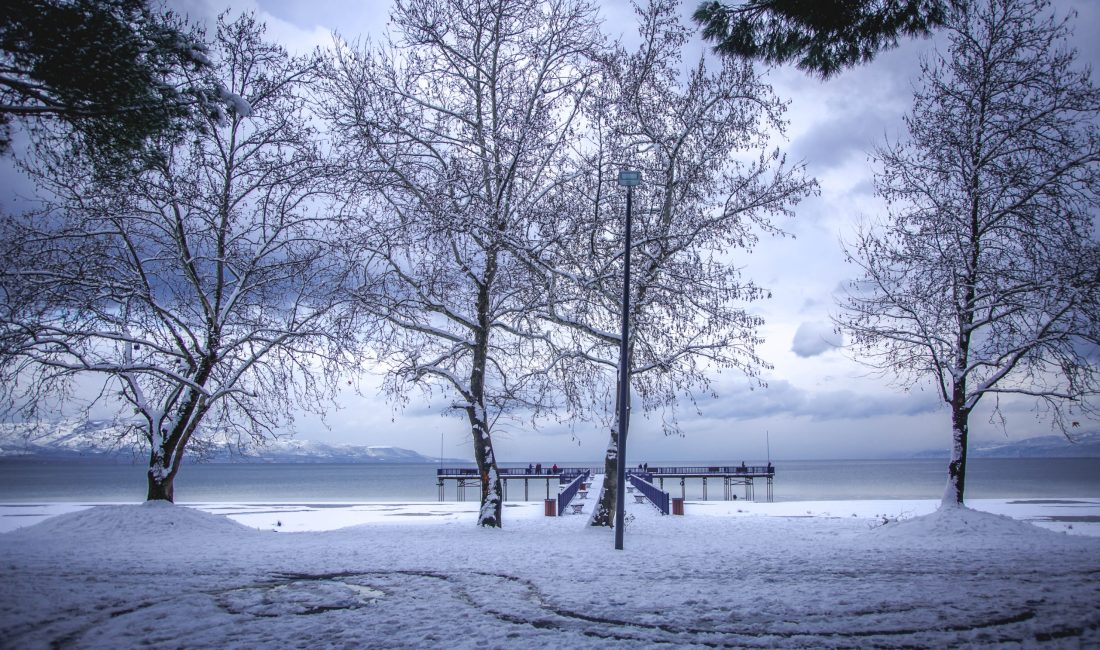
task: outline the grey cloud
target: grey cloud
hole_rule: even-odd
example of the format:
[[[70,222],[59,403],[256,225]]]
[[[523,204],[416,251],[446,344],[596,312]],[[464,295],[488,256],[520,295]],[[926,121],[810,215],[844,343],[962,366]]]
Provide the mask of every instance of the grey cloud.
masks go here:
[[[801,323],[793,339],[791,350],[797,355],[804,358],[816,356],[837,348],[843,345],[843,336],[835,331],[830,323],[819,322],[805,322]]]
[[[871,148],[876,138],[881,137],[885,124],[884,120],[872,113],[862,112],[855,115],[845,115],[839,116],[815,127],[811,132],[792,143],[792,151],[795,158],[810,162],[816,170],[825,170],[842,164],[851,156],[864,156]]]
[[[793,385],[786,380],[769,382],[768,387],[723,394],[712,404],[704,406],[704,417],[717,420],[748,420],[772,417],[803,417],[815,421],[862,419],[890,416],[913,416],[933,412],[941,407],[936,395],[924,391],[905,394],[873,395],[859,393],[851,390],[830,390],[811,392]]]
[[[941,407],[939,401],[931,396],[923,394],[901,394],[885,396],[874,396],[862,395],[850,390],[841,390],[813,394],[805,402],[803,415],[816,420],[847,419],[862,419],[886,416],[913,416],[936,411]]]
[[[792,95],[802,102],[813,101],[796,105],[803,113],[801,118],[813,121],[813,127],[792,141],[790,149],[793,158],[807,161],[813,172],[818,174],[843,165],[855,159],[862,160],[884,136],[894,138],[905,129],[902,117],[912,104],[912,80],[919,74],[918,58],[929,50],[933,42],[925,39],[905,39],[900,47],[880,53],[873,64],[854,66],[823,86],[813,86],[807,82],[790,84]]]
[[[860,195],[868,197],[872,197],[876,195],[876,188],[873,179],[868,177],[861,180],[850,188],[849,193],[854,196]]]

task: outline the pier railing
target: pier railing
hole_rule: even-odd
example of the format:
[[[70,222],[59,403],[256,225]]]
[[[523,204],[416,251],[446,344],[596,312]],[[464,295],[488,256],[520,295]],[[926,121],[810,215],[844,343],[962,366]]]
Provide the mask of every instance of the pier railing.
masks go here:
[[[522,467],[517,468],[499,468],[499,473],[502,477],[517,478],[543,478],[556,476],[563,479],[571,480],[577,476],[587,473],[591,474],[593,469],[585,467],[575,467],[543,468],[539,471]],[[477,467],[465,467],[463,468],[437,468],[437,477],[471,477],[475,478],[479,476]]]
[[[589,479],[590,473],[586,471],[576,476],[559,494],[557,505],[557,511],[558,517],[562,515],[569,504],[578,492],[580,485]]]
[[[560,468],[558,472],[564,482],[566,479],[571,480],[580,475],[590,475],[597,472],[591,468],[583,467],[572,467],[570,468]]]
[[[769,464],[765,466],[728,465],[724,466],[689,466],[667,467],[655,467],[649,468],[643,472],[658,476],[667,475],[681,476],[686,475],[704,476],[709,475],[737,475],[760,476],[773,476],[775,472],[774,466]]]
[[[634,474],[643,475],[648,474],[657,476],[668,475],[680,476],[685,475],[737,475],[764,476],[775,475],[774,465],[761,466],[727,465],[725,466],[672,466],[652,467],[645,470],[628,470]],[[592,474],[602,472],[602,469],[594,470],[588,467],[574,467],[544,468],[539,471],[523,467],[499,468],[500,475],[512,478],[557,476],[570,480],[584,473]],[[477,467],[464,467],[462,468],[437,468],[437,477],[478,477]]]
[[[668,493],[661,490],[657,487],[642,478],[646,474],[636,474],[632,473],[628,475],[629,481],[634,487],[654,504],[662,513],[666,515],[670,514],[670,497]]]
[[[739,486],[745,489],[744,499],[755,500],[755,482],[765,482],[767,501],[772,501],[775,470],[773,464],[749,466],[743,463],[739,465],[641,466],[637,469],[628,469],[628,473],[639,476],[645,482],[658,486],[658,490],[664,490],[666,480],[678,480],[681,487],[681,498],[686,498],[686,481],[701,479],[703,499],[707,499],[709,481],[721,480],[724,499],[729,500],[736,499],[735,488]],[[564,467],[536,468],[536,464],[530,464],[526,467],[502,467],[499,472],[506,500],[508,496],[509,484],[519,480],[522,484],[524,501],[529,500],[530,481],[535,481],[539,488],[545,482],[546,499],[552,498],[554,484],[567,485],[580,476],[591,476],[603,473],[603,468],[581,467]],[[459,501],[464,500],[464,488],[476,486],[482,479],[475,467],[441,467],[436,470],[440,501],[444,500],[445,483],[452,482],[456,485],[456,494]]]

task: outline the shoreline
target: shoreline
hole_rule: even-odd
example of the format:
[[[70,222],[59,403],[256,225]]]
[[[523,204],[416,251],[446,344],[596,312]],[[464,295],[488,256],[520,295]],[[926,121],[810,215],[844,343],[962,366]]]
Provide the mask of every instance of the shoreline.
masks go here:
[[[327,532],[358,526],[472,525],[479,505],[474,501],[429,501],[399,500],[383,502],[307,500],[300,501],[269,500],[228,502],[182,501],[176,505],[226,517],[251,528],[281,532]],[[919,517],[937,511],[939,499],[858,499],[785,501],[769,502],[696,500],[688,499],[685,503],[685,518],[732,519],[753,517],[792,519],[813,518],[866,520],[870,525]],[[1100,537],[1100,497],[1027,497],[967,500],[966,507],[1031,523],[1046,529],[1073,535]],[[0,534],[24,528],[57,516],[98,506],[139,505],[138,501],[75,500],[42,502],[0,502]],[[543,501],[505,502],[504,527],[523,527],[545,519]],[[557,525],[565,533],[586,521],[592,506],[586,504],[583,515],[563,515]],[[653,508],[632,509],[640,514],[659,516]],[[670,516],[672,522],[680,517]]]

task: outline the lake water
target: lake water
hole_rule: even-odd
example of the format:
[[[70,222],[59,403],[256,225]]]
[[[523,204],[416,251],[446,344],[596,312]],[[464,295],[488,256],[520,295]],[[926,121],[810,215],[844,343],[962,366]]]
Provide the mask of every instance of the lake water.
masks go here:
[[[382,502],[438,500],[435,464],[251,464],[185,465],[176,479],[176,497],[179,502]],[[876,499],[938,499],[943,494],[947,460],[806,461],[775,461],[774,497],[776,501]],[[33,463],[0,461],[0,503],[72,501],[91,502],[135,502],[145,499],[145,470],[141,465],[58,462]],[[1100,458],[1036,459],[971,459],[966,494],[971,498],[1013,498],[1100,497]],[[702,480],[690,478],[685,485],[687,499],[702,499]],[[509,481],[508,500],[523,500],[523,480]],[[544,481],[531,481],[528,494],[531,500],[543,499],[546,489]],[[722,481],[713,479],[707,483],[710,499],[722,499]],[[675,496],[680,496],[679,480],[665,480],[665,489]],[[456,500],[456,485],[447,481],[445,499]],[[756,483],[756,498],[762,501],[766,495],[763,480]],[[703,463],[650,463],[650,465],[736,464],[710,461]],[[466,492],[467,499],[477,498],[475,488]],[[742,499],[745,492],[737,487],[734,492]]]

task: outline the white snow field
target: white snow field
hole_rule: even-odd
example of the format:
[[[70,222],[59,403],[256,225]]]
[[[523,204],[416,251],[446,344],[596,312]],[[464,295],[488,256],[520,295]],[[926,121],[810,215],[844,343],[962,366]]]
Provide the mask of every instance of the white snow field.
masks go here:
[[[508,503],[502,531],[476,528],[476,503],[352,504],[63,505],[0,506],[0,519],[9,531],[0,534],[0,648],[320,648],[959,647],[1100,647],[1100,498],[975,502],[976,509],[937,510],[934,501],[803,502],[799,503],[687,502],[685,517],[659,515],[649,504],[629,504],[624,551],[614,551],[611,531],[586,527],[587,515],[544,517],[542,503]]]

